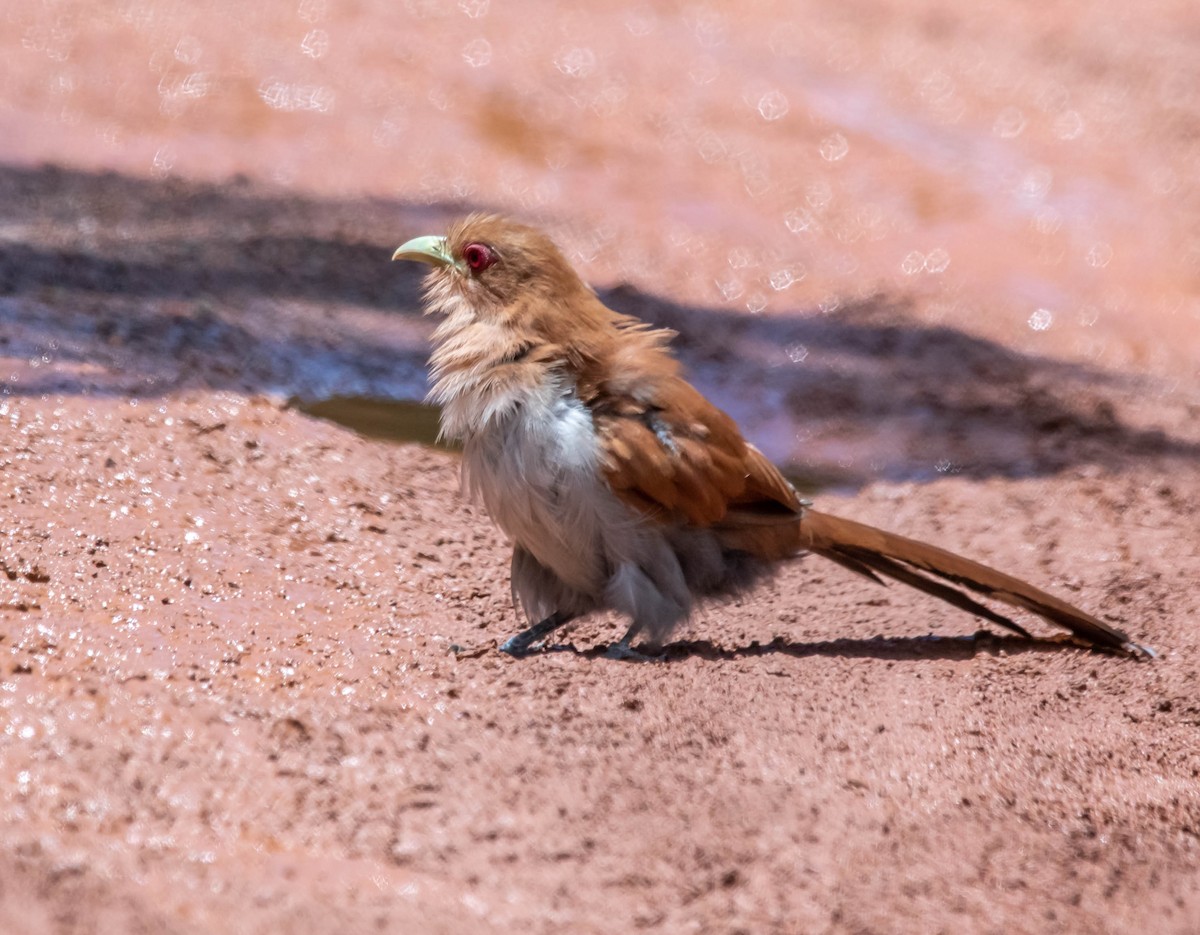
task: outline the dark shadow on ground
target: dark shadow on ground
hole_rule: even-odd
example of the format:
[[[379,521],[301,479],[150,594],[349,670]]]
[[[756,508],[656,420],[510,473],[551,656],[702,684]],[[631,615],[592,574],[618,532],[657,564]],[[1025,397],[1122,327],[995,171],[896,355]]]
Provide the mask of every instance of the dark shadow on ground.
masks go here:
[[[980,654],[1013,654],[1077,651],[1116,655],[1105,650],[1082,646],[1068,638],[1029,638],[1012,635],[1000,635],[981,629],[974,634],[962,636],[876,637],[868,639],[840,638],[826,641],[794,642],[777,638],[766,644],[752,643],[745,647],[725,648],[704,640],[671,643],[663,651],[667,662],[693,658],[712,660],[727,660],[778,655],[805,657],[817,656],[908,661],[935,659],[968,659]]]
[[[670,664],[692,659],[719,661],[780,656],[873,659],[888,661],[917,661],[937,659],[970,659],[981,654],[1010,655],[1075,651],[1124,658],[1123,654],[1097,647],[1084,646],[1067,636],[1033,637],[1001,635],[985,629],[961,636],[942,636],[932,635],[899,637],[845,638],[808,642],[788,641],[780,636],[765,644],[754,641],[743,647],[722,646],[708,640],[688,640],[669,643],[656,653],[649,650],[644,658],[615,659],[614,662],[659,663]],[[607,658],[611,646],[604,644],[582,649],[571,643],[553,643],[519,658],[533,658],[544,653],[565,653],[590,658]],[[495,642],[471,647],[455,646],[451,649],[459,659],[475,658],[500,651]]]
[[[696,658],[712,661],[730,661],[738,659],[778,656],[859,658],[892,661],[915,661],[937,659],[969,659],[981,654],[1018,654],[1075,651],[1115,656],[1119,654],[1093,647],[1086,647],[1065,637],[1033,638],[996,634],[983,629],[973,634],[962,636],[942,636],[930,635],[911,637],[840,638],[822,641],[798,642],[777,638],[765,644],[755,641],[743,647],[724,647],[707,640],[676,641],[664,646],[657,656],[649,657],[649,661],[660,661],[668,664]],[[548,647],[546,651],[563,651],[594,658],[603,658],[610,647],[603,645],[581,651],[569,643]]]
[[[54,168],[0,168],[0,358],[44,364],[3,379],[4,394],[154,394],[199,387],[319,398],[335,394],[410,399],[422,395],[428,326],[418,315],[421,268],[388,262],[394,245],[412,234],[436,231],[472,206],[365,199],[323,199],[233,180],[223,186]],[[1143,392],[1135,378],[1015,352],[964,332],[917,322],[903,303],[882,296],[852,304],[828,316],[807,311],[761,316],[683,306],[626,285],[600,291],[610,305],[679,331],[676,347],[703,389],[726,406],[735,386],[742,399],[771,398],[814,438],[814,453],[848,435],[906,440],[865,468],[848,471],[843,481],[933,477],[931,453],[944,453],[945,471],[974,477],[1045,475],[1082,462],[1112,466],[1149,455],[1197,459],[1200,444],[1122,422],[1119,402]]]

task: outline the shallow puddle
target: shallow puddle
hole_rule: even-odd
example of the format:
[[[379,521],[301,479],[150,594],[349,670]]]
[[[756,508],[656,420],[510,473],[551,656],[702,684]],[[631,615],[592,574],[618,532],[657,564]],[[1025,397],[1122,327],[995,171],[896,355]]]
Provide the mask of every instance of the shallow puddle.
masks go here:
[[[289,400],[289,406],[309,415],[337,423],[366,437],[402,443],[416,443],[448,450],[456,450],[459,446],[438,440],[439,424],[439,411],[437,407],[414,401],[382,399],[356,396],[335,396],[315,401]]]

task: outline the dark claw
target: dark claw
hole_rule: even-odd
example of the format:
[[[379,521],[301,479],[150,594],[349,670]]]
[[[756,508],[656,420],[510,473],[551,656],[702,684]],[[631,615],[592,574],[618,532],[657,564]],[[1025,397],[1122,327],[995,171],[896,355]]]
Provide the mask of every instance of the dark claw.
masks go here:
[[[656,663],[665,661],[665,656],[661,654],[657,655],[650,655],[639,651],[632,648],[627,640],[623,639],[617,643],[611,645],[604,651],[604,657],[610,659],[617,660]]]
[[[499,647],[500,651],[508,654],[516,658],[521,658],[531,653],[531,647],[540,642],[551,633],[569,621],[571,617],[561,614],[554,614],[540,622],[509,638]]]

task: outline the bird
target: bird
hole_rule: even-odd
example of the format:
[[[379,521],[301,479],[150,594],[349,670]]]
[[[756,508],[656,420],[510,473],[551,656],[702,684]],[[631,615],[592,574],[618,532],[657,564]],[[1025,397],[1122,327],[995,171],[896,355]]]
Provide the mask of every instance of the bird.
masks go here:
[[[424,313],[441,319],[433,330],[428,401],[440,407],[440,435],[462,445],[462,484],[512,542],[511,591],[529,626],[498,647],[515,658],[549,648],[553,632],[584,615],[608,609],[629,618],[628,629],[606,654],[621,659],[651,659],[699,603],[744,594],[805,553],[818,555],[878,583],[899,581],[1028,639],[1030,631],[973,596],[990,599],[1036,614],[1089,646],[1136,656],[1153,654],[1121,630],[1033,585],[937,546],[816,510],[725,414],[687,380],[669,345],[676,333],[608,308],[578,274],[549,236],[536,228],[497,214],[474,213],[452,224],[444,235],[419,235],[398,247],[391,258],[428,264],[423,286]]]

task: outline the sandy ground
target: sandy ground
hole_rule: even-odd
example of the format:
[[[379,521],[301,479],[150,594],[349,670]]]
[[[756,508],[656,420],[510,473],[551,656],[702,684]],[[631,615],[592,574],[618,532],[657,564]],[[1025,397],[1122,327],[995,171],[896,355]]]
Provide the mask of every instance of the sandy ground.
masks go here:
[[[180,932],[1192,932],[1200,930],[1200,544],[1193,510],[1200,497],[1199,20],[1191,4],[1158,1],[1137,15],[1067,2],[997,8],[985,19],[949,3],[747,5],[736,20],[710,8],[648,5],[545,18],[526,4],[331,4],[26,6],[6,11],[0,123],[0,933]],[[418,317],[418,271],[388,266],[391,247],[480,205],[546,223],[609,302],[675,328],[687,367],[771,454],[822,490],[821,507],[949,546],[1050,587],[1160,650],[1151,664],[1075,649],[1041,628],[1033,641],[976,632],[976,621],[899,587],[876,588],[814,558],[797,562],[750,600],[704,609],[655,666],[603,659],[620,623],[596,618],[568,632],[561,650],[516,662],[494,647],[522,624],[508,602],[507,547],[481,510],[460,498],[454,453],[367,438],[288,403],[337,396],[419,397],[428,324]]]

